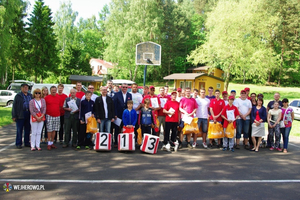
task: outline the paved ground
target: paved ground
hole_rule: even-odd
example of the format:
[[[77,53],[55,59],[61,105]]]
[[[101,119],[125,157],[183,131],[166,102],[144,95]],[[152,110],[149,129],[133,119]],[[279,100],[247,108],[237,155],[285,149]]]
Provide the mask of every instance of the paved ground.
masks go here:
[[[0,192],[0,199],[84,199],[196,199],[300,199],[300,138],[290,138],[289,152],[285,154],[276,151],[272,152],[267,149],[262,149],[257,153],[241,149],[233,153],[228,151],[224,152],[216,148],[208,150],[201,148],[190,150],[185,148],[175,153],[169,153],[159,150],[157,155],[144,154],[139,151],[124,153],[114,149],[110,152],[97,152],[90,150],[83,150],[77,151],[72,148],[63,149],[58,143],[58,150],[46,151],[46,145],[42,145],[43,152],[31,152],[30,148],[16,149],[14,145],[8,146],[15,141],[15,125],[10,125],[0,129],[0,184],[7,182],[13,184],[45,184],[46,191],[22,191]]]

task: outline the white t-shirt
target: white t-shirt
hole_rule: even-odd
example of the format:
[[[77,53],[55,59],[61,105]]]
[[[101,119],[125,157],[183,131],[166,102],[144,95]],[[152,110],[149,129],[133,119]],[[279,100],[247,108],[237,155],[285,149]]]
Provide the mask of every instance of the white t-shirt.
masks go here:
[[[106,99],[106,96],[102,96],[104,109],[105,111],[105,118],[108,118],[108,111]]]
[[[38,110],[39,112],[42,105],[41,104],[41,100],[35,100],[35,106]]]
[[[143,98],[141,94],[137,92],[136,93],[130,92],[132,94],[133,108],[134,109],[136,109],[142,102]],[[139,114],[139,110],[135,112],[137,113],[138,114]]]
[[[196,117],[199,118],[208,118],[208,109],[210,104],[210,100],[207,98],[202,98],[198,97],[200,98],[196,98],[196,101],[198,105],[198,108],[196,112]]]
[[[247,99],[243,100],[241,98],[237,98],[236,100],[236,104],[238,105],[236,105],[239,111],[242,115],[245,115],[249,110],[250,109],[252,108],[252,104],[251,101]],[[246,119],[250,119],[250,115],[249,114],[246,118]]]
[[[182,97],[176,97],[176,101],[179,102],[181,101]]]
[[[228,100],[224,100],[225,104],[225,106],[229,104]]]
[[[276,109],[278,110],[272,109],[267,112],[271,115],[270,121],[275,123],[277,120],[279,116],[279,114],[283,111],[280,109]]]

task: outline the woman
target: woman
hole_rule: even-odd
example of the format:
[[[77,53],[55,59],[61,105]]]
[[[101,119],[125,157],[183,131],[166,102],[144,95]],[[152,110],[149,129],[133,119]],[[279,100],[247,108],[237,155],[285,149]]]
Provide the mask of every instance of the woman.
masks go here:
[[[253,144],[253,148],[250,150],[253,151],[258,152],[259,146],[261,142],[263,136],[265,136],[265,129],[264,124],[267,120],[267,111],[265,107],[263,105],[263,100],[262,98],[258,98],[257,101],[257,105],[252,107],[251,113],[252,131],[252,137],[251,137]],[[256,136],[259,139],[257,140],[256,141]]]
[[[251,93],[250,98],[251,96],[251,100],[252,106],[256,106],[257,105],[256,94],[257,93]]]
[[[46,124],[47,120],[46,122],[47,119],[46,119],[43,124],[43,127],[41,133],[41,141],[40,139],[41,144],[47,144],[48,142],[47,129]],[[41,98],[45,98],[48,94],[49,96],[48,88],[45,86],[43,87],[42,88]],[[43,135],[43,128],[44,130],[44,142],[42,142],[43,137],[42,133]]]
[[[257,93],[251,93],[250,97],[251,97],[252,108],[253,107],[257,105],[256,94]],[[252,137],[252,126],[250,126],[249,129],[249,138],[250,150],[252,149],[254,145],[253,146]],[[250,120],[252,121],[253,120],[252,117]],[[249,116],[251,117],[251,115]],[[257,137],[256,139],[258,139]]]
[[[33,151],[37,150],[36,149],[40,151],[41,150],[40,145],[41,132],[43,127],[43,120],[45,120],[46,107],[46,103],[44,99],[42,98],[41,97],[41,90],[37,88],[37,89],[34,90],[33,94],[33,98],[29,103],[29,108],[31,115],[30,124],[31,122],[31,150]]]
[[[279,123],[281,119],[281,115],[282,111],[283,110],[279,109],[279,103],[277,102],[274,103],[274,108],[270,110],[269,109],[267,120],[268,120],[269,130],[269,134],[271,145],[270,149],[271,151],[275,149],[279,151],[283,151],[281,150],[283,149],[279,148],[280,144],[280,128]],[[274,134],[275,136],[275,144],[274,141]]]
[[[294,119],[294,112],[292,108],[288,107],[288,103],[289,103],[288,99],[284,98],[282,101],[283,106],[281,110],[282,110],[282,120],[284,124],[284,127],[280,129],[283,136],[283,147],[284,145],[283,153],[287,153],[287,149],[289,140],[289,135],[292,127],[292,123]]]

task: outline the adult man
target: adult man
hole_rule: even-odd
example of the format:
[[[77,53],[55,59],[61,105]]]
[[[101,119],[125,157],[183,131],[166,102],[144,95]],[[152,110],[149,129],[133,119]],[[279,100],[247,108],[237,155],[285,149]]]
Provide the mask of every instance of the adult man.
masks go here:
[[[47,149],[50,150],[53,148],[54,149],[58,148],[56,147],[55,147],[53,143],[56,131],[59,131],[60,127],[60,98],[56,92],[57,92],[57,90],[56,86],[51,86],[50,89],[50,95],[49,95],[45,97],[46,105],[47,109],[46,110],[47,128],[48,134],[48,144]]]
[[[105,132],[109,133],[111,130],[111,122],[115,121],[114,120],[115,113],[114,108],[114,104],[112,98],[108,96],[107,95],[108,88],[106,87],[102,87],[101,90],[101,96],[96,98],[95,104],[94,107],[95,117],[98,123],[99,128],[100,132]]]
[[[82,98],[85,94],[82,90],[81,92],[82,87],[82,83],[81,82],[77,82],[76,85],[76,91],[77,89],[76,96],[77,98],[82,99]],[[70,98],[70,95],[69,96]]]
[[[239,144],[242,132],[243,132],[244,136],[244,142],[245,148],[249,148],[248,144],[249,132],[250,121],[250,117],[252,106],[251,101],[247,99],[246,92],[247,91],[243,90],[241,92],[241,97],[237,99],[237,106],[236,106],[238,109],[240,114],[240,118],[236,121],[237,126],[236,135],[236,149],[238,149],[240,148]]]
[[[171,95],[167,92],[169,92],[169,86],[168,85],[164,86],[164,88],[165,92],[164,90],[165,94],[166,95],[171,99]]]
[[[121,91],[120,91],[116,93],[115,94],[113,98],[114,104],[115,119],[117,118],[122,119],[123,112],[126,108],[127,110],[127,102],[128,100],[132,100],[132,96],[131,94],[127,92],[128,86],[127,84],[122,84]],[[114,146],[117,147],[118,142],[117,140],[120,130],[123,126],[122,122],[120,126],[115,126],[114,142]]]
[[[30,118],[29,103],[32,98],[32,96],[28,91],[29,87],[28,84],[24,83],[22,84],[21,85],[21,92],[18,93],[15,97],[13,102],[12,113],[12,118],[16,123],[17,130],[16,137],[16,147],[19,149],[23,148],[22,147],[22,142],[23,128],[24,130],[24,143],[26,147],[31,147],[29,142],[30,128]]]
[[[205,89],[200,89],[200,97],[196,99],[196,100],[198,107],[197,111],[196,112],[196,117],[198,117],[198,125],[199,129],[202,128],[202,144],[205,149],[207,148],[206,140],[207,136],[208,126],[208,120],[209,116],[208,112],[209,110],[210,100],[204,96],[206,92]]]
[[[154,86],[150,86],[150,91],[149,95],[147,95],[143,98],[142,103],[143,105],[145,100],[145,99],[149,99],[150,101],[150,108],[152,109],[152,113],[154,118],[154,124],[157,125],[155,119],[157,118],[158,114],[158,110],[162,109],[161,108],[161,105],[160,98],[159,98],[154,94],[155,92],[155,88]],[[159,136],[159,130],[156,134]],[[152,134],[155,132],[154,128],[153,130],[152,128],[153,133]]]
[[[250,92],[250,88],[246,87],[244,90],[246,91],[246,98],[251,101],[251,97],[249,96]]]
[[[149,87],[148,86],[144,86],[143,91],[143,95],[142,96],[143,98],[149,94]]]
[[[277,91],[274,95],[274,100],[270,101],[267,106],[267,112],[270,112],[268,111],[274,108],[274,103],[277,102],[279,103],[279,107],[277,108],[281,109],[283,106],[282,101],[280,101],[280,95]],[[270,136],[268,133],[267,142],[267,148],[270,148],[271,147]]]
[[[199,94],[199,90],[198,89],[194,89],[193,91],[193,95],[192,95],[194,99],[197,99]]]
[[[221,115],[225,106],[225,102],[220,97],[220,92],[217,88],[217,90],[215,90],[215,98],[210,100],[210,121],[213,121],[215,123],[217,122],[222,124],[223,119],[222,119]],[[218,148],[222,148],[221,139],[218,139]],[[212,145],[213,139],[210,139],[210,144],[208,145],[211,149],[212,147]],[[207,96],[206,97],[207,99]]]
[[[65,100],[68,96],[67,95],[63,93],[64,87],[64,85],[63,84],[59,84],[57,88],[58,90],[58,96],[60,99],[60,125],[59,136],[60,144],[63,144],[63,140],[64,136],[63,138],[64,130],[64,117],[65,111],[63,107],[63,105],[65,101]],[[57,134],[59,133],[56,132],[54,140],[54,143],[56,143],[57,138]]]
[[[111,97],[112,99],[115,93],[113,89],[113,84],[112,80],[108,80],[107,83],[107,96]]]
[[[166,92],[165,94],[165,89],[164,87],[160,87],[160,94],[158,95],[159,101],[160,99],[161,105],[160,103],[161,108],[162,109],[158,110],[158,117],[159,125],[158,130],[159,128],[159,134],[162,126],[163,127],[164,133],[165,135],[165,121],[166,115],[167,114],[163,113],[163,109],[166,103],[166,102],[170,100],[170,98],[167,94]]]
[[[141,94],[138,91],[138,86],[135,82],[133,85],[132,83],[132,92],[131,92],[133,103],[133,109],[136,111],[137,115],[137,119],[139,119],[139,116],[140,110],[142,107],[142,102],[143,98]],[[137,142],[137,130],[139,126],[137,122],[135,126],[135,127],[134,131],[135,129],[135,137],[136,135],[135,139]]]
[[[227,91],[223,91],[222,93],[222,97],[225,103],[225,105],[228,105],[228,95]]]
[[[95,101],[98,96],[99,95],[94,94],[94,89],[95,89],[93,85],[89,85],[88,88],[88,92],[89,90],[92,94],[91,99],[92,100],[95,102]],[[81,99],[81,101],[85,99],[85,94]]]
[[[185,94],[186,96],[181,99],[179,109],[182,115],[181,114],[181,119],[185,118],[184,117],[184,116],[193,118],[198,106],[195,99],[191,97],[191,89],[189,88],[185,88]],[[187,147],[190,148],[195,148],[196,146],[197,134],[193,134],[193,145],[190,144],[191,134],[187,134]],[[180,135],[180,139],[182,143],[183,138],[183,134],[181,132]],[[183,123],[185,122],[180,122]]]
[[[237,106],[236,95],[236,90],[231,90],[230,95],[231,96],[235,97],[234,98],[234,100],[233,105],[236,106]]]
[[[210,86],[208,90],[208,95],[205,97],[208,98],[210,100],[217,98],[213,95],[214,90],[212,86]]]
[[[176,101],[179,102],[180,102],[180,101],[182,97],[181,92],[182,94],[182,89],[181,88],[177,88],[177,94]]]
[[[69,142],[71,138],[71,128],[73,132],[72,143],[72,144],[76,144],[78,137],[79,117],[79,113],[81,104],[81,100],[80,99],[76,97],[76,91],[75,89],[71,89],[70,92],[71,97],[65,99],[63,107],[65,111],[64,119],[65,125],[64,123],[65,128],[65,132],[63,148],[69,147],[68,146]],[[77,109],[75,109],[76,107],[77,105]],[[74,104],[75,102],[76,106]],[[71,108],[70,106],[71,104]]]

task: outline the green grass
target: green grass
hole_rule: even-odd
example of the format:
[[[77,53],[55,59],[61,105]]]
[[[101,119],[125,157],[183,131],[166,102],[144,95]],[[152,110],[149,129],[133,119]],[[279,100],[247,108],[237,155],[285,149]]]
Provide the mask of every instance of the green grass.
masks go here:
[[[0,107],[0,127],[7,125],[12,123],[14,121],[11,118],[11,112],[12,108],[8,108]]]

